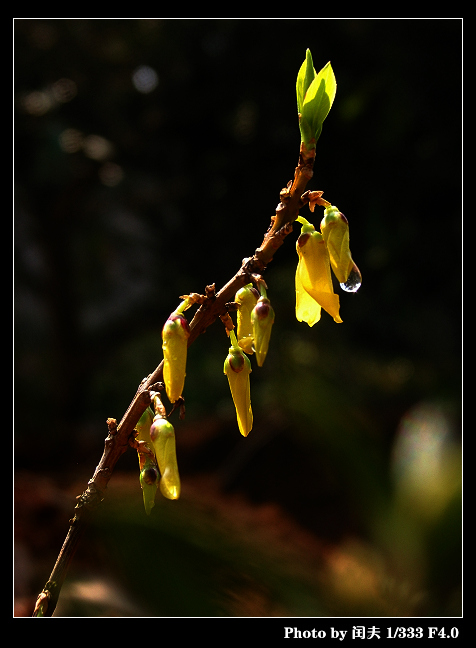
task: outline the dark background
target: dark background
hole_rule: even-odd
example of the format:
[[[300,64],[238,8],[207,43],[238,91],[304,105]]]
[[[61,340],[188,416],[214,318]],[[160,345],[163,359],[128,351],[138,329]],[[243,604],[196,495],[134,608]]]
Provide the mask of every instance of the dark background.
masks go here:
[[[220,288],[260,243],[284,187],[293,175],[300,147],[294,82],[309,47],[317,70],[330,60],[337,78],[337,96],[318,143],[314,178],[308,186],[339,207],[349,220],[353,255],[364,277],[357,295],[340,293],[342,326],[325,314],[312,329],[294,317],[295,237],[290,235],[265,274],[276,318],[266,364],[251,373],[254,428],[246,440],[239,435],[223,366],[229,344],[219,321],[190,348],[185,393],[187,412],[184,422],[173,415],[184,495],[175,503],[158,496],[150,518],[144,513],[134,450],[120,460],[104,502],[73,561],[57,616],[460,616],[461,152],[461,20],[312,19],[27,19],[14,21],[15,320],[15,615],[30,615],[34,599],[48,578],[64,538],[76,495],[83,491],[102,453],[107,417],[121,418],[141,381],[161,360],[161,327],[183,293],[200,292],[211,282]],[[301,213],[318,225],[322,213]]]

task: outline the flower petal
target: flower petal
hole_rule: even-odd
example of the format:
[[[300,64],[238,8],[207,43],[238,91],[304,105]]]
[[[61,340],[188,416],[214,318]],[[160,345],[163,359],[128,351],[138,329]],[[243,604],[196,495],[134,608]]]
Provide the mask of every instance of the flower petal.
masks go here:
[[[302,282],[301,273],[306,271],[302,267],[302,262],[300,258],[295,277],[296,303],[296,320],[306,322],[311,327],[320,320],[321,314],[321,307],[305,289]]]
[[[314,300],[332,316],[335,322],[342,323],[339,312],[340,304],[338,295],[334,293],[330,268],[330,262],[329,255],[325,241],[321,233],[314,230],[314,231],[300,236],[297,243],[297,247],[300,260],[298,267],[299,279],[303,288]]]

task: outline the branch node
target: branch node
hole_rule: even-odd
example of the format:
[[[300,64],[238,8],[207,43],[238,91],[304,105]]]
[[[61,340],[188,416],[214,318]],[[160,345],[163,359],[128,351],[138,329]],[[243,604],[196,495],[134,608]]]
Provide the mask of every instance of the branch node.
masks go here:
[[[145,393],[149,393],[150,402],[152,399],[151,393],[155,391],[156,392],[163,391],[165,388],[165,384],[162,382],[156,382],[148,387],[148,390],[145,390]]]
[[[207,297],[208,296],[196,293],[191,293],[188,295],[184,295],[180,296],[181,301],[182,300],[188,300],[189,304],[188,307],[193,306],[191,305],[197,304],[201,305],[202,304],[206,301]]]
[[[280,197],[281,203],[285,204],[289,202],[291,198],[291,189],[293,184],[293,180],[290,180],[285,188],[282,189],[280,193]]]
[[[310,211],[313,212],[316,204],[320,206],[327,207],[331,205],[328,201],[322,198],[323,191],[308,191],[301,196],[301,200],[306,199],[306,202],[308,202]]]
[[[109,432],[110,435],[114,436],[117,432],[117,423],[116,419],[112,418],[108,418],[107,420],[107,424]]]
[[[264,251],[262,247],[256,249],[253,257],[246,259],[242,269],[251,280],[253,275],[257,271],[263,274],[266,268],[266,264],[263,259]]]
[[[260,286],[263,286],[267,291],[268,287],[262,275],[258,273],[253,273],[251,276],[253,281],[257,287],[261,295],[260,288]]]
[[[215,283],[212,284],[208,285],[205,288],[206,299],[213,300],[216,298],[215,287]]]
[[[229,332],[233,330],[235,327],[231,318],[230,314],[227,312],[219,316],[226,329],[227,335],[229,335]]]
[[[104,495],[96,485],[93,480],[89,480],[87,489],[77,498],[77,503],[74,509],[80,509],[84,507],[88,509],[92,509],[96,507],[99,503],[103,501]],[[97,472],[103,472],[109,470],[107,469],[102,469]]]

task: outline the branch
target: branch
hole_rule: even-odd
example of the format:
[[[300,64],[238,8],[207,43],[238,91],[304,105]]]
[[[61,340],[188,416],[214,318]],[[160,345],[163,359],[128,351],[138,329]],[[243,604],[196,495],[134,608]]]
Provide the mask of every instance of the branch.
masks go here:
[[[150,375],[142,381],[130,405],[118,425],[115,419],[108,419],[108,435],[105,441],[103,455],[86,489],[77,499],[74,516],[70,521],[69,530],[50,577],[37,599],[33,617],[52,616],[70,563],[87,524],[95,510],[104,499],[107,486],[117,462],[128,448],[134,433],[134,429],[139,419],[151,402],[150,392],[163,380],[163,360]],[[226,304],[234,299],[236,292],[250,281],[253,274],[262,274],[287,236],[293,229],[293,223],[299,214],[299,210],[309,201],[309,192],[305,192],[306,186],[312,177],[315,154],[315,149],[308,151],[302,143],[298,165],[295,170],[294,178],[280,193],[280,201],[261,245],[251,257],[244,259],[241,267],[231,280],[216,294],[214,285],[207,286],[205,298],[195,314],[190,324],[189,347],[213,322],[227,313]]]

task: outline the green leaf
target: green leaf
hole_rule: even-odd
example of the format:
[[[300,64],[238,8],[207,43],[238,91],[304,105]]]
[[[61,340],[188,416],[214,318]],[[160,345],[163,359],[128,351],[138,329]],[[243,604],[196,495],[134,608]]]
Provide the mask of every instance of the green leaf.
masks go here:
[[[332,67],[329,61],[314,78],[307,90],[304,97],[301,113],[300,124],[302,137],[307,146],[312,148],[317,141],[321,133],[323,123],[331,108],[336,94],[336,81]]]
[[[296,88],[298,113],[301,113],[305,95],[308,89],[316,75],[316,72],[313,66],[312,54],[308,48],[306,51],[306,57],[299,71],[296,83]]]

